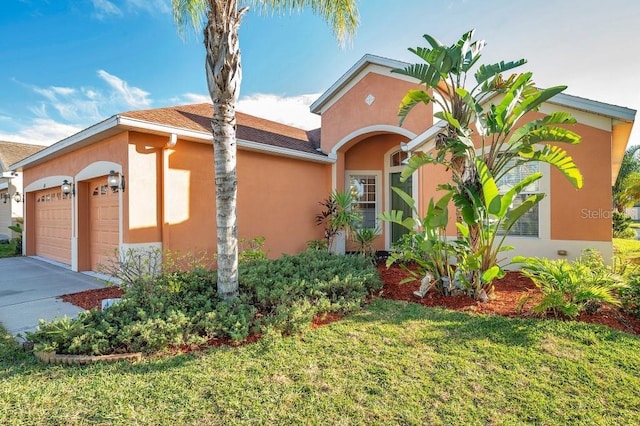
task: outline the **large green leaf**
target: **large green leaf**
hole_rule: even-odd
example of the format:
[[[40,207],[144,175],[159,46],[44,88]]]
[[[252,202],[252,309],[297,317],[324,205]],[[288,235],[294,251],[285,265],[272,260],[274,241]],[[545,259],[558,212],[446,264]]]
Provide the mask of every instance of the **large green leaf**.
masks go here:
[[[514,133],[508,142],[509,144],[513,145],[520,142],[525,148],[537,143],[559,142],[571,144],[576,144],[580,142],[581,136],[574,132],[561,127],[549,126],[526,131],[520,128]]]
[[[571,114],[564,112],[552,112],[552,113],[537,120],[530,121],[529,123],[524,124],[514,131],[508,143],[512,145],[519,143],[526,145],[531,145],[543,142],[563,142],[572,144],[576,144],[580,142],[580,135],[564,128],[555,126],[558,124],[575,124],[576,120]]]
[[[479,174],[485,207],[488,213],[492,215],[500,215],[502,202],[496,182],[484,161],[479,158],[476,158],[475,163]]]
[[[400,181],[404,182],[419,168],[424,165],[429,164],[439,164],[439,161],[435,158],[432,155],[420,152],[421,153],[416,153],[410,156],[406,164],[401,173]]]
[[[542,149],[531,152],[520,152],[519,155],[524,158],[530,161],[539,161],[547,163],[554,166],[562,173],[563,173],[573,186],[579,189],[583,184],[583,176],[575,163],[565,150],[557,146],[546,145]]]
[[[400,117],[399,121],[399,125],[402,126],[408,114],[416,105],[421,103],[428,104],[433,101],[433,98],[426,92],[422,90],[412,89],[407,92],[400,103],[398,115]]]
[[[498,215],[499,217],[503,217],[506,213],[513,201],[516,195],[518,195],[521,191],[534,182],[542,178],[542,173],[536,172],[526,177],[516,184],[503,195],[501,201],[501,209]]]
[[[518,105],[522,102],[526,87],[530,82],[533,73],[525,73],[518,76],[509,87],[501,101],[492,109],[492,113],[495,117],[496,127],[492,129],[492,133],[507,133],[510,129],[510,125],[513,121],[513,113],[518,109]]]
[[[532,93],[528,93],[523,96],[522,102],[517,105],[511,113],[506,126],[510,129],[523,115],[531,111],[537,110],[540,105],[560,93],[566,89],[566,86],[557,86],[549,88],[540,89]]]
[[[503,228],[508,232],[513,226],[517,221],[517,220],[530,210],[536,205],[544,198],[545,194],[534,194],[527,198],[524,202],[514,209],[507,211],[505,215],[505,220],[502,224]]]
[[[393,210],[390,212],[385,212],[381,213],[378,217],[382,220],[388,222],[394,223],[400,225],[409,230],[414,230],[416,225],[416,221],[411,217],[404,217],[404,212],[397,210]]]
[[[484,283],[488,283],[492,282],[495,278],[499,276],[502,271],[500,267],[498,265],[494,265],[482,273],[481,278],[482,282]]]
[[[495,64],[485,65],[480,65],[474,76],[478,85],[480,85],[485,82],[499,74],[518,67],[528,62],[524,59],[520,59],[520,60],[508,62],[501,61],[501,62]]]
[[[413,64],[403,69],[396,69],[392,70],[392,72],[408,76],[417,79],[421,84],[425,84],[428,87],[436,87],[441,80],[441,76],[437,69],[433,66],[425,63],[426,64]]]
[[[462,129],[460,122],[450,113],[445,111],[440,111],[434,114],[435,117],[443,120],[456,129],[461,131]]]
[[[412,211],[417,212],[414,198],[400,188],[396,187],[391,187],[392,190],[410,207]]]

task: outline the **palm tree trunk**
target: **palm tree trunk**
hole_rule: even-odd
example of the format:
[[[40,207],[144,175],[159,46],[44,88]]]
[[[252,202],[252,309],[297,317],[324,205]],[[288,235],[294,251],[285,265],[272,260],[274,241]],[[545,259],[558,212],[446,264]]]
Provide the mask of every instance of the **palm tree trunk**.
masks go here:
[[[217,289],[218,293],[224,300],[238,295],[238,235],[236,210],[237,198],[236,149],[236,129],[235,106],[238,98],[241,79],[241,57],[239,48],[238,31],[242,15],[246,9],[237,10],[237,0],[210,0],[210,7],[208,21],[204,31],[204,40],[206,51],[206,72],[208,87],[213,103],[213,117],[211,123],[213,135],[216,204],[218,272]]]

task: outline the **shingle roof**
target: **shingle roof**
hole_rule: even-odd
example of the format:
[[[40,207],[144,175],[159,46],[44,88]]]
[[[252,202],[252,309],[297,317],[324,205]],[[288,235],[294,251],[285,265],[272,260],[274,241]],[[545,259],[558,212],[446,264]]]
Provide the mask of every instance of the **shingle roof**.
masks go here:
[[[9,166],[45,148],[45,146],[12,142],[4,141],[0,141],[0,172],[8,171]]]
[[[316,154],[320,156],[325,156],[315,149],[320,144],[316,142],[317,135],[312,131],[308,131],[239,112],[236,112],[237,126],[237,138],[243,140],[279,147],[292,149],[303,152]],[[210,122],[213,114],[213,106],[207,103],[203,103],[144,110],[131,111],[120,114],[121,116],[154,123],[207,133],[211,132]]]

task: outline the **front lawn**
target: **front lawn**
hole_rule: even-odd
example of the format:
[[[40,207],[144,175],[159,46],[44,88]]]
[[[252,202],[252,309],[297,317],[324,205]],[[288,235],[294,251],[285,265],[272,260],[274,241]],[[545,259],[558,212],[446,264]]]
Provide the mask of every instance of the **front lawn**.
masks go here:
[[[0,424],[298,424],[635,424],[640,408],[640,338],[604,327],[574,322],[515,319],[493,316],[480,316],[378,299],[359,313],[305,334],[287,338],[266,338],[249,346],[213,348],[204,352],[165,358],[149,358],[136,364],[125,363],[77,367],[44,365],[15,347],[10,338],[0,342]]]
[[[622,239],[613,238],[614,251],[621,255],[626,259],[640,257],[640,240]]]

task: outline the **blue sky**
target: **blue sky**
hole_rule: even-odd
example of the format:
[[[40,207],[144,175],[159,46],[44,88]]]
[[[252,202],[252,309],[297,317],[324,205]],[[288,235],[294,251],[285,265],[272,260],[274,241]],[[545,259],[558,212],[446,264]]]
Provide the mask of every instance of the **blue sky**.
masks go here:
[[[425,44],[421,34],[428,33],[450,45],[466,30],[476,28],[476,37],[488,41],[482,62],[525,58],[530,62],[521,69],[532,71],[539,87],[568,84],[566,93],[640,110],[640,60],[639,49],[640,3],[636,0],[539,0],[535,1],[513,0],[361,0],[360,6],[360,26],[350,47],[341,50],[325,23],[308,12],[286,16],[261,16],[251,11],[245,17],[240,32],[243,66],[240,110],[306,128],[318,127],[319,118],[308,112],[308,105],[313,101],[366,53],[407,61],[414,60],[406,48]],[[203,101],[208,99],[203,67],[204,50],[200,34],[188,33],[186,39],[179,37],[173,20],[170,0],[4,0],[0,23],[0,140],[50,144],[119,112]],[[631,143],[640,143],[640,123],[634,130]]]

